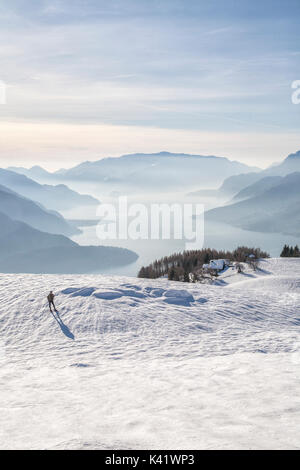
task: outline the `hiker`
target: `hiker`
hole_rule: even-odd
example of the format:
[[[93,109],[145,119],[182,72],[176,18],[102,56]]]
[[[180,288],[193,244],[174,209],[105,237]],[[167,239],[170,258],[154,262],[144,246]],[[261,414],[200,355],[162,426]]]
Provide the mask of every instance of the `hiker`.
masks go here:
[[[49,304],[50,311],[52,314],[52,307],[53,305],[55,312],[56,310],[56,308],[54,304],[54,297],[55,297],[52,291],[50,291],[49,295],[47,297]]]

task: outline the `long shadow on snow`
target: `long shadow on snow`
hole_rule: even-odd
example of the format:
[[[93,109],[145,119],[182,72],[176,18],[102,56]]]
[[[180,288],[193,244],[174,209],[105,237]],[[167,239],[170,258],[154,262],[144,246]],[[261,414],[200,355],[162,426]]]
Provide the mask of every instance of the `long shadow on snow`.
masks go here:
[[[56,316],[52,311],[51,313],[54,318],[58,324],[60,326],[61,330],[65,336],[73,340],[75,339],[75,337],[71,331],[69,329],[63,322],[58,311],[56,311]]]

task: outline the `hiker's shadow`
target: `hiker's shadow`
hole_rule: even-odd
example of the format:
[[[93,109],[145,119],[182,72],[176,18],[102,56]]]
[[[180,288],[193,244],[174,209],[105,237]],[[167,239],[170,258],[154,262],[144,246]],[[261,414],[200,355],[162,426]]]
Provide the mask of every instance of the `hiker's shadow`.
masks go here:
[[[75,339],[75,337],[71,331],[69,329],[63,322],[58,311],[56,309],[55,314],[52,312],[51,311],[52,315],[58,324],[60,326],[61,330],[65,336],[73,340]]]

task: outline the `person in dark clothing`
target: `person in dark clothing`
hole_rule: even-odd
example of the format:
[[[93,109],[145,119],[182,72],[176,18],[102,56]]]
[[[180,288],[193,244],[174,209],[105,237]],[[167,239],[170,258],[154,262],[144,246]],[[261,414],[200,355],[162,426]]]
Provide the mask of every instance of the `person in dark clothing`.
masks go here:
[[[55,312],[56,310],[56,308],[54,304],[54,297],[55,297],[52,291],[50,291],[49,295],[47,297],[49,304],[50,311],[52,314],[52,305],[54,309]]]

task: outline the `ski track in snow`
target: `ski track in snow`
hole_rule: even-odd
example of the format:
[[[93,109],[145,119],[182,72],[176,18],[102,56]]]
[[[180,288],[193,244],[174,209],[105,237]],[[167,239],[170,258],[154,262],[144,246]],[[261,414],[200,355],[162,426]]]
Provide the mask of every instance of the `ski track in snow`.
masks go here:
[[[159,449],[299,448],[300,402],[298,397],[300,354],[300,259],[273,259],[262,261],[263,271],[235,274],[230,269],[219,278],[216,285],[187,284],[162,280],[149,280],[97,275],[0,275],[0,399],[0,449],[132,449],[136,448]],[[49,312],[46,297],[51,288],[57,295],[55,300],[59,315],[55,317]]]

